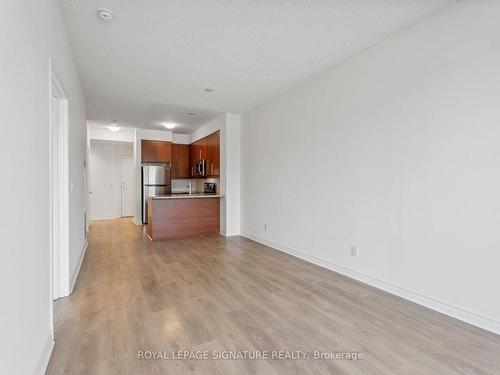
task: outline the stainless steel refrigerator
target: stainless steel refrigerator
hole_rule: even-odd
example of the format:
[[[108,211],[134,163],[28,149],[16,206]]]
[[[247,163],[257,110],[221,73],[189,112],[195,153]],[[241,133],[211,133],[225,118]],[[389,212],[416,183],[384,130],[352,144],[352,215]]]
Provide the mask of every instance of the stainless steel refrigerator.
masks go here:
[[[171,177],[170,164],[142,164],[142,171],[142,223],[147,225],[148,217],[148,197],[153,196],[159,196],[169,194],[171,193]]]

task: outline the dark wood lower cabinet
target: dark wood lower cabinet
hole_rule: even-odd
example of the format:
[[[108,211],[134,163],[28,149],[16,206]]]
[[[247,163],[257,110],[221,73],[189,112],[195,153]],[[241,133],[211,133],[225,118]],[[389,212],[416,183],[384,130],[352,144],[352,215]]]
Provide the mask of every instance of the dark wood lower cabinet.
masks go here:
[[[161,240],[179,238],[202,234],[213,234],[220,233],[220,197],[214,197],[212,198],[185,198],[163,199],[155,199],[149,198],[148,205],[148,218],[147,233],[152,240]]]

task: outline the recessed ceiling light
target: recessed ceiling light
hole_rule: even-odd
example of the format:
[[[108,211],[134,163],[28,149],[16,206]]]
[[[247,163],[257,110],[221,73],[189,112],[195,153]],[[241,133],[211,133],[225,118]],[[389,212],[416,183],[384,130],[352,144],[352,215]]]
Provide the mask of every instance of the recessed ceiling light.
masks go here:
[[[211,88],[205,88],[204,91],[207,92],[212,92],[215,90]]]
[[[104,9],[98,9],[97,12],[99,16],[103,19],[108,21],[112,20],[114,15],[113,14],[110,10],[106,9],[102,8]]]
[[[191,116],[195,115],[195,113],[193,112],[188,112],[187,114]]]
[[[176,127],[178,125],[174,123],[166,123],[162,125],[164,126],[164,127],[171,130],[172,129]]]

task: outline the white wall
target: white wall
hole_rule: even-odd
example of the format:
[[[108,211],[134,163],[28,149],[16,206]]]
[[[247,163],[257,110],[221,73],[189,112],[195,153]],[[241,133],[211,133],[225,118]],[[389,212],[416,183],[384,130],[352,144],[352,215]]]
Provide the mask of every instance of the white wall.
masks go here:
[[[226,230],[225,234],[228,236],[240,235],[240,198],[241,168],[241,116],[236,114],[226,113],[226,125],[224,133],[225,145],[224,151],[225,153],[224,162],[225,192],[225,202]]]
[[[137,166],[136,143],[135,145],[136,137],[136,133],[138,130],[134,128],[128,128],[122,127],[119,131],[115,132],[111,131],[105,126],[100,123],[89,121],[87,123],[87,155],[86,159],[88,164],[90,157],[90,141],[93,140],[114,141],[121,142],[131,142],[133,146],[133,153],[135,162]],[[91,191],[89,182],[87,178],[86,194],[87,196],[87,203],[86,205],[88,214],[87,229],[89,228],[91,218],[90,207],[89,191]],[[137,192],[137,183],[134,188]],[[136,176],[138,172],[136,171]],[[136,215],[134,217],[135,220]]]
[[[192,133],[190,135],[190,143],[193,143],[200,139],[201,139],[217,131],[225,129],[226,119],[226,113],[209,122]]]
[[[499,280],[500,248],[500,146],[500,3],[488,1],[461,2],[286,92],[243,116],[242,145],[242,231],[246,235],[472,323],[500,333],[500,284]],[[350,257],[350,245],[359,245],[359,258]]]
[[[175,134],[175,132],[172,136],[173,138],[172,142],[176,144],[190,144],[190,135],[188,134]]]
[[[140,129],[138,129],[138,130],[140,138],[141,139],[148,140],[169,141],[171,142],[173,139],[173,134],[171,131],[163,130]]]
[[[49,220],[49,56],[53,59],[55,71],[69,97],[70,146],[69,174],[73,189],[70,193],[70,273],[75,269],[84,246],[84,189],[83,184],[86,130],[85,123],[85,102],[56,0],[45,0],[33,2],[13,0],[1,0],[0,5],[0,70],[3,78],[0,88],[2,135],[0,139],[0,167],[2,174],[0,188],[0,205],[3,213],[0,225],[1,250],[0,255],[0,294],[2,298],[2,311],[0,315],[0,374],[43,374],[52,343],[50,308],[51,304],[50,275]]]
[[[91,220],[116,218],[121,217],[121,181],[122,183],[121,168],[122,156],[133,156],[133,143],[129,142],[121,142],[93,140],[91,142],[89,163],[88,168],[89,186],[92,193],[90,196],[89,215]],[[134,190],[132,194],[135,194],[135,185]]]

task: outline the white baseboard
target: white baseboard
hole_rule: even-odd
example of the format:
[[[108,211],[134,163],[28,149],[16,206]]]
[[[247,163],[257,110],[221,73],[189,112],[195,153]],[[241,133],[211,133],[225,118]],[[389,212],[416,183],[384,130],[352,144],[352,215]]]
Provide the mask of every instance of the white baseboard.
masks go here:
[[[375,277],[358,272],[332,262],[306,253],[299,250],[294,249],[272,242],[249,233],[242,233],[242,236],[250,239],[282,252],[286,253],[314,264],[362,282],[369,285],[426,307],[457,319],[497,334],[500,334],[500,321],[495,320],[477,313],[469,311],[442,301],[421,294],[417,292],[402,288]]]
[[[70,295],[73,291],[74,287],[76,283],[77,278],[79,274],[81,266],[83,262],[86,252],[88,246],[88,242],[86,242],[83,249],[76,268],[70,280],[70,289],[69,293]]]
[[[121,218],[121,216],[106,216],[104,217],[92,217],[90,221],[105,220],[112,220]]]
[[[53,339],[51,333],[48,337],[46,344],[45,344],[36,366],[34,373],[34,375],[44,375],[47,369],[50,359],[55,343]]]

